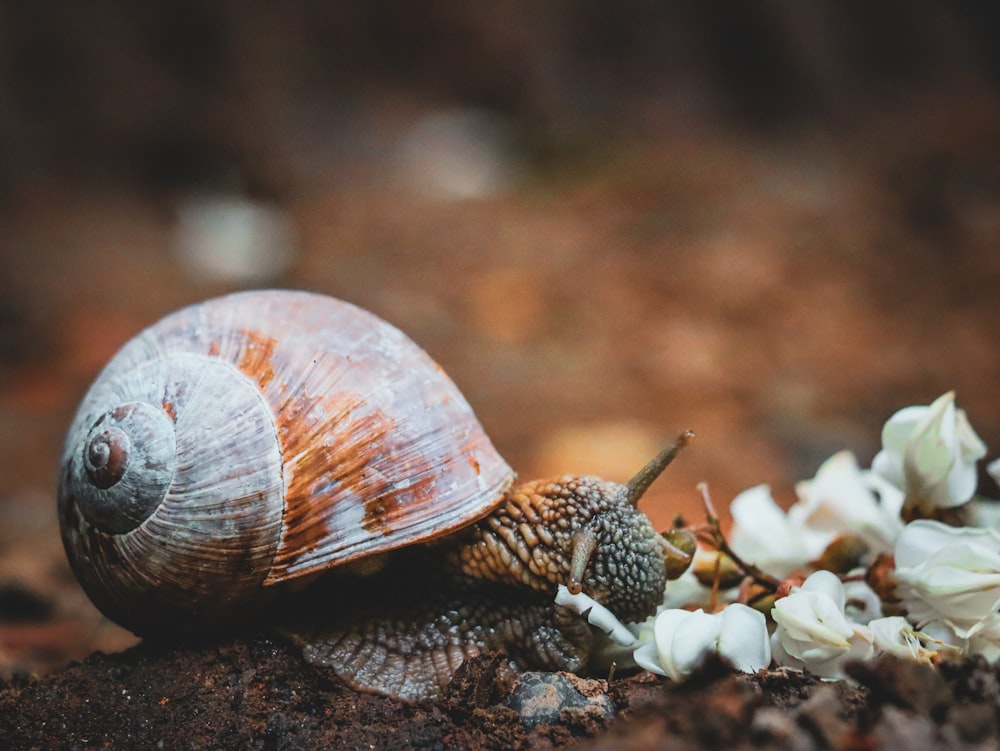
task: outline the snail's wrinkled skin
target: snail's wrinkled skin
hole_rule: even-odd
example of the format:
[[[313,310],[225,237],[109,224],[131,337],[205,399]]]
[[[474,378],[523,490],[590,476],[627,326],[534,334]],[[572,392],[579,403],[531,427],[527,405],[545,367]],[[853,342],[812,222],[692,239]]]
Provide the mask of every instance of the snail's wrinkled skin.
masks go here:
[[[380,693],[406,701],[432,698],[445,688],[464,661],[487,651],[503,651],[517,668],[580,671],[587,663],[595,642],[591,627],[579,616],[555,605],[552,599],[535,592],[490,583],[475,585],[456,581],[433,566],[414,565],[411,557],[404,554],[406,572],[392,568],[346,590],[357,594],[348,601],[342,588],[326,599],[322,585],[309,595],[323,601],[301,602],[302,613],[284,607],[278,630],[301,648],[306,661],[333,669],[341,679],[358,689]]]
[[[577,671],[587,666],[595,645],[595,633],[580,616],[554,604],[556,587],[569,581],[575,536],[581,529],[593,532],[597,540],[582,582],[582,591],[628,621],[639,621],[653,614],[662,600],[666,581],[667,548],[646,517],[629,503],[625,486],[589,477],[566,477],[528,483],[511,491],[494,513],[448,540],[417,553],[406,552],[361,586],[339,617],[336,596],[318,618],[312,599],[298,625],[287,624],[285,631],[302,647],[307,660],[333,668],[344,680],[361,689],[379,691],[406,700],[430,698],[446,686],[464,660],[491,649],[505,651],[518,668]],[[364,599],[365,604],[359,613],[356,604]]]

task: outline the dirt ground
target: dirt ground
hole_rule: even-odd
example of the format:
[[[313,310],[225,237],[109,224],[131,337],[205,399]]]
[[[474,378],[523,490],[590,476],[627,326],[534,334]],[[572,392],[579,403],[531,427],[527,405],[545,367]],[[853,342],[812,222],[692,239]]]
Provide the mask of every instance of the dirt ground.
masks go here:
[[[781,13],[778,3],[749,25],[678,3],[678,10],[609,18],[595,5],[577,13],[523,9],[533,21],[516,29],[486,12],[457,13],[431,2],[417,18],[400,4],[349,4],[341,17],[295,4],[279,16],[262,4],[187,4],[182,12],[105,8],[89,18],[65,2],[52,15],[0,5],[0,457],[0,737],[5,747],[344,748],[754,747],[831,748],[996,746],[997,673],[984,665],[956,665],[934,673],[891,662],[854,670],[855,684],[822,684],[797,675],[731,676],[714,667],[681,688],[641,676],[581,685],[590,702],[528,728],[489,660],[478,661],[444,700],[410,707],[348,691],[277,644],[257,638],[163,650],[145,646],[96,612],[68,571],[54,518],[55,481],[64,431],[88,383],[123,341],[175,307],[233,289],[262,286],[308,288],[356,302],[401,327],[442,365],[466,395],[501,452],[524,478],[578,471],[623,480],[684,427],[696,430],[698,440],[652,489],[643,506],[658,525],[698,515],[695,483],[706,480],[719,507],[748,486],[767,482],[781,503],[834,451],[850,447],[865,464],[877,450],[880,426],[893,411],[953,390],[995,459],[1000,442],[1000,101],[992,18],[927,8],[856,38],[851,23],[880,20],[830,3],[822,12]],[[184,209],[209,195],[258,201],[279,213],[292,229],[285,254],[267,256],[252,274],[210,271],[183,246]]]
[[[824,682],[798,673],[762,672],[754,676],[736,675],[720,664],[709,664],[682,686],[672,686],[648,674],[606,681],[555,674],[525,674],[510,691],[497,676],[502,656],[483,656],[467,666],[440,700],[407,705],[350,690],[322,670],[308,666],[284,646],[264,638],[246,638],[224,643],[163,648],[139,647],[111,656],[97,654],[39,681],[14,680],[0,692],[0,728],[5,748],[73,748],[268,749],[333,748],[452,749],[650,749],[654,748],[857,749],[881,748],[936,749],[991,748],[999,734],[1000,672],[978,661],[945,666],[937,670],[891,659],[850,666],[852,682]]]

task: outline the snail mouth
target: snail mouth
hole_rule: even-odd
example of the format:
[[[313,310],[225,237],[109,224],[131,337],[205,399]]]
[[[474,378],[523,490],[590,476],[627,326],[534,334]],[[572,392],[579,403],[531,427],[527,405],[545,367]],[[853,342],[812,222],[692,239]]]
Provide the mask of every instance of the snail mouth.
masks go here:
[[[61,491],[73,497],[83,517],[96,528],[108,534],[124,534],[137,527],[154,512],[165,496],[173,479],[176,460],[176,449],[173,423],[168,415],[158,406],[143,402],[130,402],[111,409],[100,417],[92,426],[64,479]]]

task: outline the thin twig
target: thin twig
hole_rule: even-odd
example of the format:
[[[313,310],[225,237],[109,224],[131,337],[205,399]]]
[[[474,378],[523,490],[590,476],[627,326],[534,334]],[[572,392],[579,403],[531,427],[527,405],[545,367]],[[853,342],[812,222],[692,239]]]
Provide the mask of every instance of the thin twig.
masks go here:
[[[712,502],[709,493],[707,483],[702,482],[697,485],[705,510],[708,526],[708,530],[713,544],[717,550],[727,556],[744,574],[775,593],[782,584],[781,580],[767,573],[755,565],[745,561],[733,551],[721,529],[721,522]]]

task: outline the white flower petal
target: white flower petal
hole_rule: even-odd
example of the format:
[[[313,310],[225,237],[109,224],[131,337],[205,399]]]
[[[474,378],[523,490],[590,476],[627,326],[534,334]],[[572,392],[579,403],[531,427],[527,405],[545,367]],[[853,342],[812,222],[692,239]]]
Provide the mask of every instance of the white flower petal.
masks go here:
[[[1000,659],[1000,615],[993,614],[978,624],[975,632],[971,634],[966,648],[970,654],[982,654],[989,662],[993,663]]]
[[[971,527],[955,527],[932,520],[916,520],[906,525],[895,546],[894,555],[897,569],[918,566],[947,545],[958,543],[964,543],[1000,555],[1000,533],[991,529]]]
[[[975,526],[995,530],[1000,530],[1000,501],[980,497],[973,500],[975,513],[974,517],[975,521]]]
[[[987,471],[997,484],[1000,485],[1000,457],[987,465]]]
[[[939,507],[951,505],[947,492],[946,482],[955,460],[954,451],[955,415],[954,392],[948,392],[933,402],[916,426],[907,442],[903,455],[904,490],[927,495]]]
[[[903,526],[900,516],[904,503],[905,497],[900,488],[887,480],[873,469],[863,473],[864,483],[879,497],[879,505],[884,515],[893,520],[894,531],[891,539],[894,540]]]
[[[616,643],[625,647],[632,647],[636,641],[635,635],[607,608],[583,593],[571,594],[564,585],[559,585],[555,599],[556,604],[566,607],[587,618],[588,622],[603,631]]]
[[[688,613],[687,617],[676,623],[670,647],[670,658],[674,666],[675,671],[681,675],[688,675],[702,663],[706,655],[717,647],[722,625],[721,619],[698,610]]]
[[[729,542],[734,551],[745,560],[752,562],[777,576],[784,576],[821,554],[832,537],[829,533],[806,529],[792,522],[774,501],[767,485],[759,485],[742,492],[733,500],[730,509],[734,522]]]
[[[723,609],[717,616],[722,622],[718,643],[717,652],[741,672],[754,673],[768,666],[771,661],[771,652],[766,620],[762,613],[742,604],[734,603]]]
[[[896,577],[899,584],[902,597],[905,604],[909,596],[914,595],[933,606],[934,610],[942,616],[956,621],[965,620],[977,621],[996,611],[1000,605],[1000,571],[981,573],[946,564],[939,560],[944,556],[938,555],[920,567],[896,572]],[[959,554],[964,551],[948,549],[945,553]]]
[[[771,615],[787,637],[784,647],[792,654],[803,657],[804,651],[831,648],[835,650],[848,648],[852,630],[843,614],[829,596],[824,593],[801,590],[776,601]]]
[[[801,586],[802,591],[824,594],[832,600],[838,610],[842,612],[845,606],[846,597],[843,584],[836,575],[829,571],[821,570],[813,573],[805,580]]]
[[[667,675],[666,671],[661,666],[655,642],[649,641],[640,645],[633,653],[633,658],[636,664],[641,668],[650,672],[663,676]]]
[[[892,654],[901,658],[929,664],[936,652],[923,647],[914,628],[905,618],[898,616],[893,616],[872,620],[868,625],[872,632],[875,648],[882,652]]]
[[[800,500],[787,511],[790,522],[798,527],[828,533],[826,544],[836,536],[845,533],[860,535],[877,552],[888,552],[902,527],[898,512],[902,504],[902,493],[897,489],[886,492],[884,484],[880,490],[889,499],[885,502],[875,492],[874,485],[885,480],[872,481],[870,472],[862,472],[852,452],[840,451],[821,465],[814,478],[797,484],[796,491]]]
[[[975,432],[968,420],[964,410],[958,409],[956,415],[955,435],[958,451],[958,459],[954,464],[947,480],[948,493],[951,498],[962,498],[969,499],[974,495],[978,481],[978,472],[975,463],[987,454],[987,448],[985,444]]]
[[[902,489],[904,485],[902,456],[907,442],[920,420],[927,410],[926,406],[909,406],[898,411],[884,424],[881,437],[883,448],[873,459],[872,468],[887,480]]]
[[[941,620],[948,622],[958,635],[964,638],[973,631],[978,623],[1000,609],[1000,535],[992,529],[948,526],[935,521],[919,520],[907,525],[897,542],[895,576],[898,594],[912,621],[922,628],[928,623]]]
[[[948,622],[942,620],[928,623],[920,628],[920,632],[928,642],[933,643],[937,648],[946,647],[953,647],[956,651],[965,652],[965,638],[958,635],[955,630]]]
[[[657,616],[654,625],[654,637],[660,663],[668,677],[674,680],[680,680],[686,675],[677,669],[673,656],[672,644],[676,630],[681,623],[689,617],[692,611],[674,609],[664,611]]]
[[[863,581],[850,581],[844,583],[844,591],[846,600],[845,611],[850,621],[857,623],[867,623],[874,619],[882,617],[882,602],[878,595]]]

